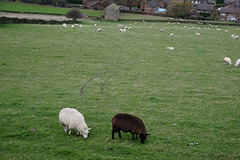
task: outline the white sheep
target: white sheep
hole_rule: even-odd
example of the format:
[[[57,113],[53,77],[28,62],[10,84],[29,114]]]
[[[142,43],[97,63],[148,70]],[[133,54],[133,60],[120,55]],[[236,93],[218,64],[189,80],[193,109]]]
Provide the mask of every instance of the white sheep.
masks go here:
[[[236,62],[235,67],[236,67],[240,66],[240,60],[239,58]]]
[[[231,38],[233,38],[234,40],[235,35],[233,34],[232,33]]]
[[[171,32],[170,37],[173,37],[175,35],[172,33]]]
[[[230,65],[232,65],[231,60],[229,57],[225,57],[224,59],[224,63]]]
[[[99,28],[98,27],[97,32],[99,32],[103,29]]]
[[[71,108],[65,108],[61,110],[59,114],[59,120],[62,125],[63,125],[65,133],[66,132],[67,132],[69,128],[69,135],[71,134],[71,130],[73,129],[77,130],[77,135],[83,135],[84,138],[87,138],[88,136],[89,130],[92,128],[88,128],[87,123],[86,125],[85,120],[83,116],[78,110]]]
[[[200,37],[200,33],[196,33],[197,36]]]
[[[164,32],[164,29],[160,29],[160,32]]]
[[[94,24],[94,27],[98,26],[96,25],[98,24]]]
[[[238,39],[240,37],[235,35],[233,38],[234,39]]]
[[[174,50],[174,47],[167,47],[168,50]]]
[[[65,23],[63,23],[63,27],[66,28],[67,28],[67,24]]]
[[[71,26],[72,30],[75,26],[73,25]]]

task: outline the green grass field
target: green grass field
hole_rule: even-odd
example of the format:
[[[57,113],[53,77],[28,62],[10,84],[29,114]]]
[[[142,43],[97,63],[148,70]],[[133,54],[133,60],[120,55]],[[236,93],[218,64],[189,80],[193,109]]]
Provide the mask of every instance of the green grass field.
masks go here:
[[[8,11],[12,11],[26,13],[24,12],[40,13],[57,14],[64,14],[64,15],[72,8],[65,8],[55,7],[49,6],[39,5],[24,3],[10,2],[4,1],[0,1],[0,12],[1,10]],[[81,12],[90,16],[99,16],[104,14],[104,12],[99,10],[95,10],[81,9]]]
[[[131,22],[97,22],[97,28],[93,27],[93,22],[82,21],[83,28],[64,28],[60,25],[36,25],[14,24],[0,25],[0,96],[0,116],[1,120],[0,133],[1,144],[0,149],[1,159],[149,159],[239,159],[240,129],[240,68],[224,65],[223,58],[228,55],[234,62],[240,57],[240,40],[231,40],[231,34],[240,35],[240,27],[218,26],[222,31],[217,31],[215,27],[201,25],[199,30],[184,28],[184,24],[155,23],[155,28],[149,28],[153,23]],[[130,133],[122,133],[123,138],[119,139],[116,133],[116,139],[111,140],[111,118],[119,112],[132,114],[139,117],[143,120],[150,135],[143,145],[139,140],[133,141]],[[63,129],[58,120],[59,111],[66,106],[78,109],[85,117],[86,122],[91,129],[88,139],[76,136],[76,132],[69,136]],[[119,33],[118,23],[129,26],[132,24],[132,29],[124,33]],[[186,145],[192,142],[197,142],[200,144],[192,147]],[[174,46],[174,51],[167,50],[167,46]],[[95,32],[100,26],[103,32]],[[195,36],[196,31],[200,33],[201,37]],[[174,37],[169,37],[170,33],[174,33]],[[161,27],[166,32],[160,32]],[[30,132],[33,128],[37,132]]]

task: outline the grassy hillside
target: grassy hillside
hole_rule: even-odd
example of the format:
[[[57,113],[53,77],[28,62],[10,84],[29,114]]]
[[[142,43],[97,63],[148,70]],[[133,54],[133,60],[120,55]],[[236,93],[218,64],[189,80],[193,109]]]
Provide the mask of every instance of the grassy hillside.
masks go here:
[[[0,1],[0,10],[10,11],[25,12],[41,13],[58,14],[65,14],[71,9],[69,8],[63,8],[47,6],[37,5],[33,4],[21,3],[8,2],[4,1]],[[89,10],[85,9],[81,9],[81,12],[90,16],[98,16],[103,14],[103,11]]]
[[[239,39],[235,40],[231,39],[232,34],[240,35],[239,27],[218,26],[222,31],[217,31],[215,26],[187,26],[192,27],[198,27],[202,29],[188,29],[182,24],[155,23],[154,28],[150,28],[152,23],[121,22],[124,26],[132,24],[132,29],[123,34],[119,32],[118,22],[97,22],[97,29],[91,22],[83,21],[83,28],[64,28],[60,25],[0,25],[0,58],[0,117],[1,121],[0,132],[1,143],[0,148],[1,159],[148,159],[239,159],[240,98],[239,86],[240,78],[240,68],[224,65],[223,58],[228,55],[234,62],[239,58]],[[111,140],[111,118],[119,112],[132,114],[141,118],[144,122],[150,135],[143,145],[139,140],[133,141],[130,133],[122,133],[123,138]],[[83,114],[88,125],[91,129],[88,139],[76,136],[76,132],[69,136],[63,129],[58,120],[58,112],[65,107],[72,107],[77,109]],[[192,142],[197,142],[200,144],[192,147],[186,145]],[[167,46],[174,46],[174,51],[167,50]],[[98,27],[102,28],[102,32],[96,32]],[[195,36],[196,31],[200,33],[200,37]],[[169,37],[170,33],[174,33],[174,37]],[[161,27],[166,32],[160,32]]]

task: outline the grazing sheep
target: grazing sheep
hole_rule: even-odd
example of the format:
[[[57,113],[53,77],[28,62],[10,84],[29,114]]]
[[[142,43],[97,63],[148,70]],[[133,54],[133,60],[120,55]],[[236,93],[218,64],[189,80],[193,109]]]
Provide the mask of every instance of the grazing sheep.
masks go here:
[[[171,32],[170,37],[173,37],[175,35],[172,33]]]
[[[229,57],[225,57],[224,59],[224,63],[228,65],[232,65],[231,60]]]
[[[67,24],[65,23],[63,23],[63,27],[66,28],[67,28]]]
[[[66,132],[67,132],[69,128],[69,135],[71,134],[71,130],[73,129],[77,130],[77,135],[83,135],[84,138],[87,138],[88,136],[89,130],[92,128],[88,128],[87,123],[86,125],[85,120],[83,116],[80,112],[75,109],[69,108],[65,108],[61,110],[59,114],[59,120],[62,125],[63,125],[65,133]]]
[[[164,32],[164,29],[160,29],[160,32]]]
[[[98,24],[94,24],[94,27],[98,26],[96,25]]]
[[[236,36],[233,34],[232,33],[231,38],[234,38]]]
[[[132,27],[128,27],[128,29],[132,29]]]
[[[240,66],[240,60],[239,58],[236,62],[235,67],[236,67]]]
[[[151,27],[150,25],[150,28],[154,28],[153,24]]]
[[[99,28],[98,27],[97,32],[99,32],[103,29]]]
[[[71,26],[72,30],[75,26],[73,25]]]
[[[174,47],[167,47],[168,50],[174,50]]]
[[[200,37],[200,33],[196,33],[197,36]]]
[[[238,39],[240,37],[235,35],[233,38],[234,39]]]
[[[148,132],[147,131],[145,126],[142,120],[139,118],[129,114],[118,113],[120,114],[116,114],[112,119],[112,139],[114,139],[114,133],[117,132],[118,132],[119,137],[122,138],[121,135],[121,130],[125,132],[130,132],[132,135],[133,141],[136,134],[136,138],[137,140],[137,135],[139,135],[141,142],[143,144],[147,137],[147,135],[151,135],[146,133]]]

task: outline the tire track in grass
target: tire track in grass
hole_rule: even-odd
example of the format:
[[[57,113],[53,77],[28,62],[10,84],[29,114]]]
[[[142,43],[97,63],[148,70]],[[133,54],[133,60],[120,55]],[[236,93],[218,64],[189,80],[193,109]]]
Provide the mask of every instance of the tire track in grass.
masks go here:
[[[85,89],[88,84],[89,83],[95,78],[99,75],[95,75],[95,76],[89,79],[82,87],[80,91],[80,95],[84,94],[83,93],[84,87]]]
[[[83,95],[84,90],[91,81],[92,81],[100,75],[102,75],[107,72],[103,72],[103,73],[98,74],[89,79],[86,83],[84,83],[80,90],[80,95]],[[102,84],[100,90],[100,92],[103,96],[103,91],[105,84],[112,76],[111,76],[105,80]]]
[[[100,90],[100,94],[103,95],[104,95],[104,92],[103,91],[107,81],[111,79],[113,76],[113,75],[109,77],[102,83]]]

